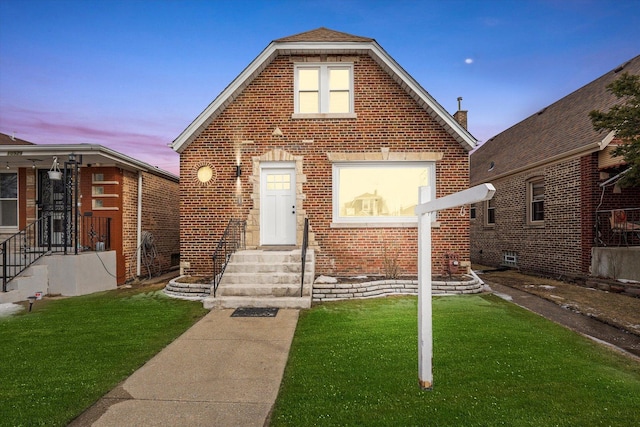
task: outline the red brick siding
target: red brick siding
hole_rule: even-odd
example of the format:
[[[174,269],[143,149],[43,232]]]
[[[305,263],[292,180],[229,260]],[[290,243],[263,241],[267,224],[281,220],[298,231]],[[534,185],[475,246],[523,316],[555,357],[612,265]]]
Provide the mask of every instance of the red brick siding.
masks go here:
[[[307,177],[302,189],[306,198],[302,201],[318,246],[316,272],[338,274],[364,273],[378,274],[383,272],[383,254],[385,246],[397,244],[400,250],[399,261],[402,273],[415,274],[417,270],[417,228],[331,228],[332,208],[332,165],[327,158],[327,152],[380,152],[381,147],[388,147],[391,152],[444,152],[444,157],[436,166],[438,197],[468,188],[468,153],[438,124],[387,74],[369,56],[359,56],[354,63],[355,107],[357,119],[294,120],[290,117],[294,110],[293,98],[294,62],[304,58],[281,56],[273,61],[207,128],[181,155],[180,214],[181,257],[191,264],[191,274],[211,274],[211,255],[230,217],[245,219],[254,205],[251,199],[251,158],[274,149],[282,149],[294,156],[303,156],[303,172]],[[468,216],[459,217],[459,209],[440,213],[441,228],[433,230],[433,269],[439,269],[445,252],[457,252],[462,260],[468,260],[469,246]],[[243,206],[235,205],[235,144],[247,139],[254,142],[241,148]],[[196,168],[203,163],[212,164],[217,177],[211,186],[200,186],[195,177]],[[282,130],[284,137],[271,136],[275,125]]]

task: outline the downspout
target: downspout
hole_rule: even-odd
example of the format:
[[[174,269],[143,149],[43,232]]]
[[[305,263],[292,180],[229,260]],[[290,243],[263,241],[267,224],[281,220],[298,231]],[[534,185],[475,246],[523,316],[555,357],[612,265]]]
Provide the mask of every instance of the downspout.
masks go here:
[[[140,252],[141,244],[142,222],[142,181],[143,183],[142,171],[138,171],[138,189],[137,212],[137,229],[136,234],[137,234],[136,257],[136,277],[140,277],[141,273],[141,250]]]

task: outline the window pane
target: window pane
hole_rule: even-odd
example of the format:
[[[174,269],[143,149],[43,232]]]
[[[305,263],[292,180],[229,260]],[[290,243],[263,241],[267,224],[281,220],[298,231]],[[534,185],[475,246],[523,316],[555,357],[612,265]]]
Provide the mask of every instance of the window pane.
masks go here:
[[[349,69],[329,69],[329,90],[350,90],[350,84]]]
[[[532,221],[540,221],[544,220],[544,202],[534,202],[532,205]]]
[[[299,113],[319,113],[319,98],[317,92],[300,92],[299,95]]]
[[[17,226],[17,200],[2,200],[0,203],[0,226]]]
[[[317,91],[319,88],[319,69],[298,69],[298,90],[303,91]]]
[[[415,208],[418,203],[418,187],[429,185],[429,168],[416,166],[412,167],[343,167],[339,168],[338,204],[340,217],[415,217]]]
[[[17,174],[0,174],[0,198],[17,198]]]
[[[329,113],[348,113],[350,109],[349,108],[349,92],[331,92],[329,102]]]

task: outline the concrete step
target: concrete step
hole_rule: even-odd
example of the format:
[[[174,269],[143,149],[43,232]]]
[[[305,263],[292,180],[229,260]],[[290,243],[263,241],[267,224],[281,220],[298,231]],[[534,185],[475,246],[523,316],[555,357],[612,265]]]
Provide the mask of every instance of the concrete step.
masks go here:
[[[227,267],[225,271],[225,275],[231,273],[275,273],[279,272],[286,273],[295,273],[300,274],[302,269],[300,261],[296,262],[271,263],[259,262],[231,262]]]
[[[285,251],[267,250],[269,251],[255,250],[245,250],[236,252],[232,255],[231,260],[232,263],[248,263],[255,264],[259,263],[272,264],[295,263],[300,263],[301,259],[301,250],[297,249],[298,250]],[[312,262],[314,257],[313,255],[313,251],[307,251],[307,262]]]
[[[207,309],[220,309],[227,308],[250,307],[273,308],[284,308],[305,309],[311,307],[311,296],[299,297],[244,297],[232,296],[214,297],[210,296],[203,300],[203,306]]]
[[[300,296],[300,284],[280,284],[258,283],[248,283],[221,284],[218,288],[216,294],[218,296],[236,296],[259,297],[283,297]],[[304,286],[303,295],[310,295],[311,286]]]
[[[252,284],[263,285],[261,284],[280,285],[299,285],[301,281],[301,273],[295,273],[272,272],[266,273],[232,273],[225,271],[225,272],[221,280],[221,285]],[[305,282],[312,281],[313,279],[310,274],[305,273]]]

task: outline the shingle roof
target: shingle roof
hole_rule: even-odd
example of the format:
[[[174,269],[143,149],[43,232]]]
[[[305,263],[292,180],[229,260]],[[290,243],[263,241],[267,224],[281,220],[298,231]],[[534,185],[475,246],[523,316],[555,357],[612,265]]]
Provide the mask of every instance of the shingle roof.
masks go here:
[[[490,181],[494,178],[525,169],[549,159],[557,158],[582,150],[595,149],[594,144],[601,143],[609,132],[595,132],[588,114],[593,110],[605,111],[620,101],[608,91],[606,86],[625,72],[640,75],[640,56],[638,56],[543,109],[492,138],[471,154],[470,163],[471,168],[470,175],[472,185]]]
[[[1,133],[0,134],[0,145],[33,145],[33,143],[11,136]]]
[[[324,27],[321,27],[314,30],[309,31],[286,37],[275,40],[275,42],[366,42],[373,41],[373,39],[359,36],[357,36],[346,33],[328,29]]]

